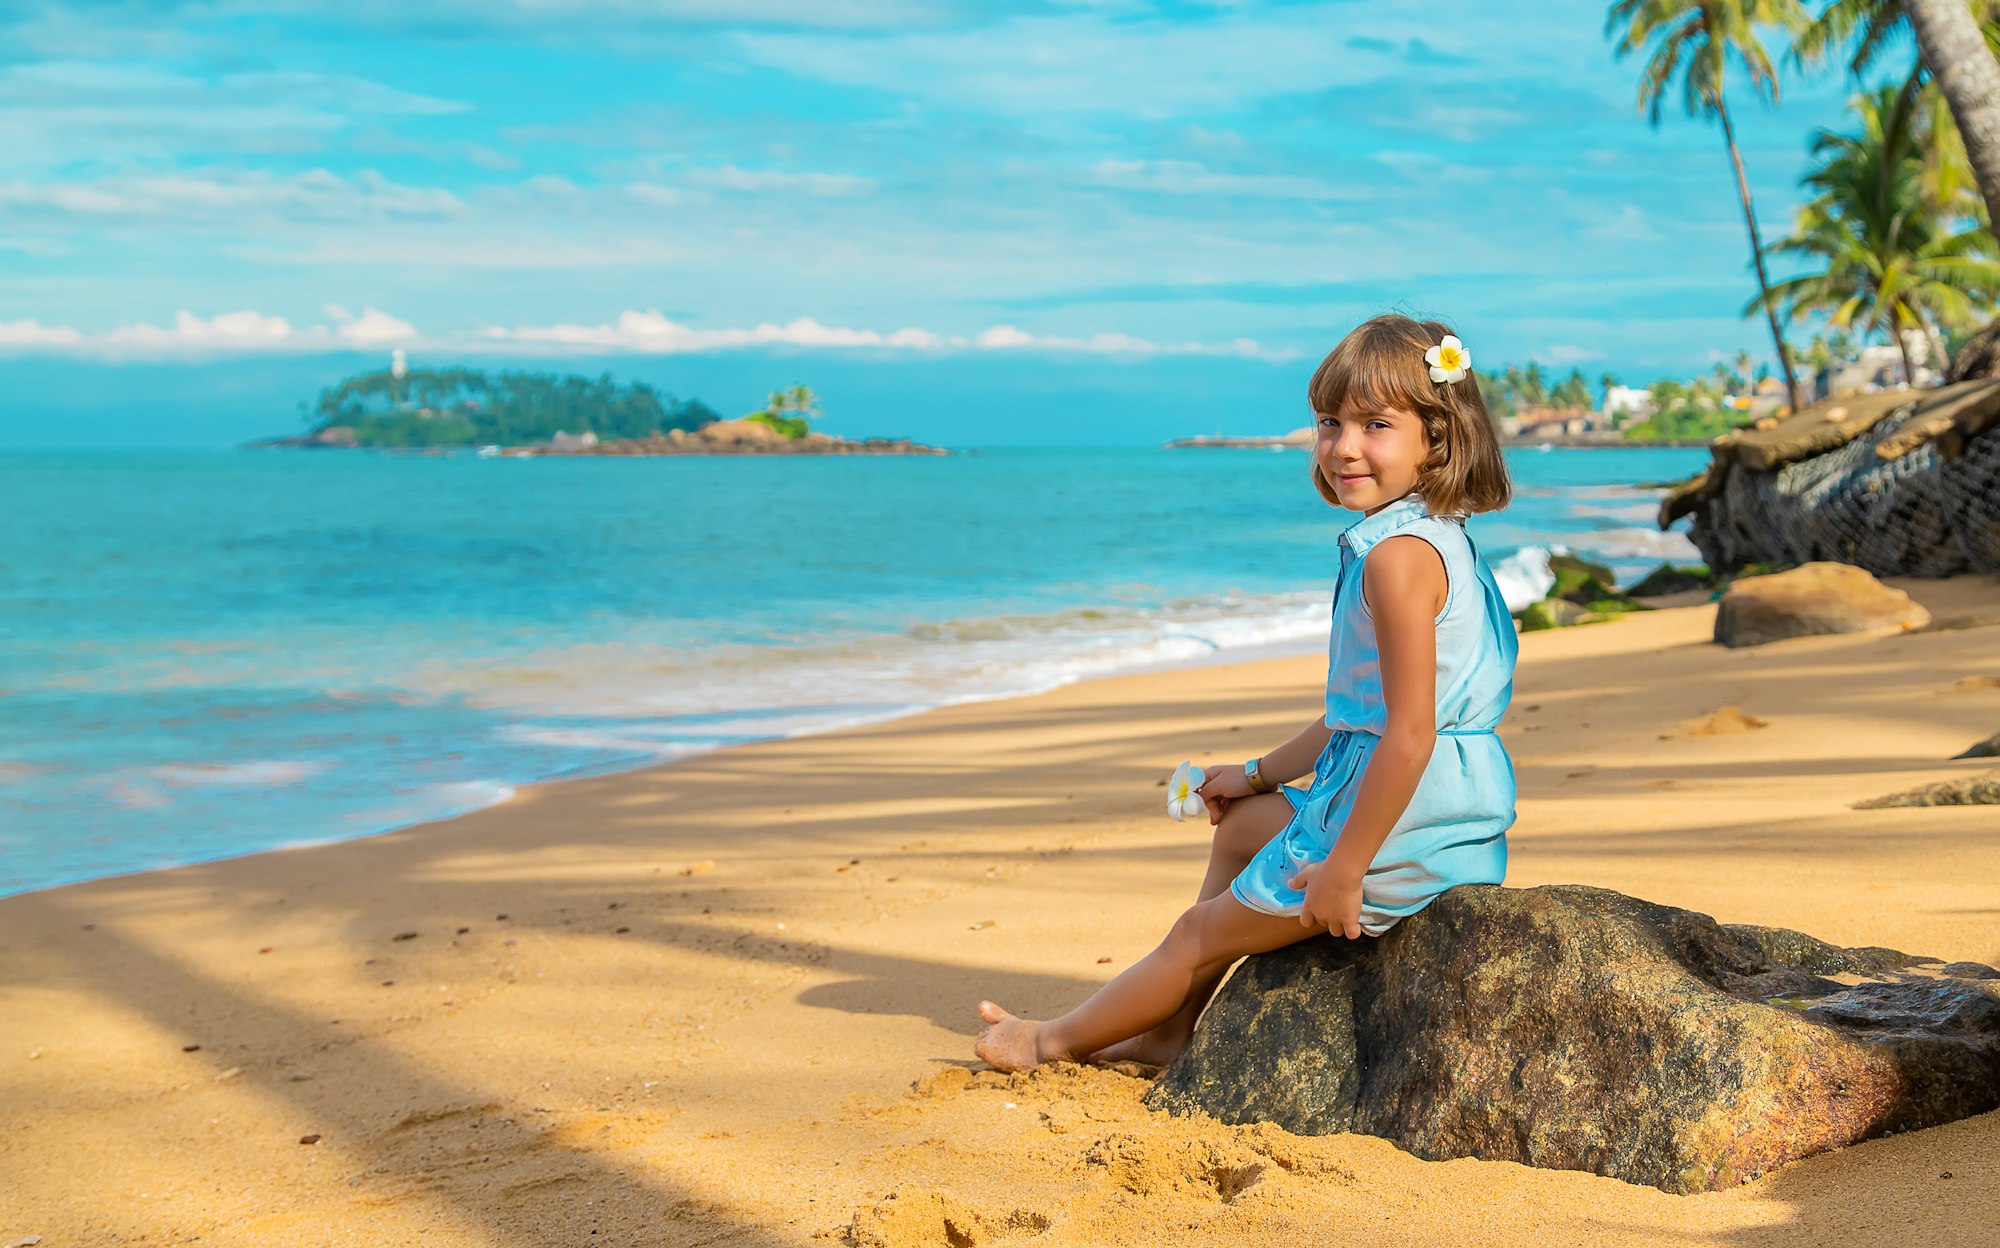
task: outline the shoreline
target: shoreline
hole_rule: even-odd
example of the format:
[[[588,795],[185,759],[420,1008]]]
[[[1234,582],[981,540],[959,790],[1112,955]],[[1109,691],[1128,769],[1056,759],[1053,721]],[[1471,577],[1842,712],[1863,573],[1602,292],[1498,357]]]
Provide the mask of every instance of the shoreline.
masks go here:
[[[1282,641],[1266,641],[1215,650],[1178,660],[1157,660],[1063,680],[1042,687],[988,694],[971,693],[941,701],[779,734],[689,748],[669,756],[654,755],[600,763],[585,763],[530,780],[491,782],[504,791],[493,800],[441,814],[423,816],[357,834],[300,840],[214,856],[147,866],[0,893],[0,905],[9,899],[62,889],[250,859],[265,855],[342,845],[450,822],[504,805],[525,790],[638,773],[679,765],[711,754],[775,742],[793,741],[896,723],[945,709],[1036,697],[1080,684],[1129,676],[1155,675],[1185,670],[1315,656],[1323,652],[1326,643],[1314,639],[1309,646]]]
[[[1595,1176],[1466,1159],[1424,1163],[1371,1136],[1299,1137],[1146,1113],[1135,1077],[1074,1066],[1000,1077],[970,1060],[978,996],[1041,1015],[1064,1006],[1150,947],[1199,879],[1209,829],[1166,820],[1156,785],[1179,759],[1226,760],[1276,744],[1316,711],[1325,660],[1316,654],[1110,676],[834,732],[734,746],[640,770],[527,786],[501,805],[380,835],[0,898],[0,997],[15,1044],[0,1059],[0,1235],[106,1246],[200,1238],[284,1248],[338,1242],[528,1243],[689,1241],[760,1248],[848,1241],[911,1248],[945,1241],[944,1225],[1041,1227],[1047,1244],[1174,1242],[1321,1244],[1328,1224],[1394,1222],[1407,1242],[1870,1245],[1888,1224],[1937,1244],[1979,1243],[2000,1213],[2000,1112],[1815,1156],[1728,1191],[1681,1198]],[[1849,802],[1985,765],[1947,760],[2000,715],[1992,630],[1851,634],[1729,652],[1708,641],[1714,607],[1702,604],[1526,636],[1504,739],[1522,788],[1507,886],[1583,881],[1716,916],[1945,958],[2000,960],[2000,851],[1981,808],[1855,811]],[[1943,618],[2000,600],[2000,581],[1899,582]],[[1229,1201],[1203,1180],[1215,1168],[1261,1167],[1258,1180]],[[1725,736],[1702,724],[1736,704],[1768,726]]]

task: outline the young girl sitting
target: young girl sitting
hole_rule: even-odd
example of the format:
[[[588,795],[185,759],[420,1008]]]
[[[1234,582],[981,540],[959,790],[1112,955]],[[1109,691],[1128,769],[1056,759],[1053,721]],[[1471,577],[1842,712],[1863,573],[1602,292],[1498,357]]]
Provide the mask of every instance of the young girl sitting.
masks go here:
[[[1510,697],[1518,641],[1503,597],[1463,526],[1467,515],[1505,507],[1511,488],[1494,429],[1459,341],[1442,323],[1384,314],[1355,327],[1319,365],[1308,388],[1318,433],[1311,464],[1312,483],[1330,504],[1362,513],[1340,536],[1324,716],[1260,759],[1209,768],[1199,791],[1217,828],[1198,902],[1180,916],[1159,946],[1066,1014],[1047,1021],[1022,1020],[983,1000],[976,1055],[999,1070],[1022,1070],[1053,1060],[1134,1060],[1165,1065],[1185,1046],[1204,1005],[1234,961],[1329,931],[1351,938],[1380,935],[1455,884],[1502,882],[1516,791],[1511,763],[1496,733]],[[1310,772],[1309,788],[1284,787]]]

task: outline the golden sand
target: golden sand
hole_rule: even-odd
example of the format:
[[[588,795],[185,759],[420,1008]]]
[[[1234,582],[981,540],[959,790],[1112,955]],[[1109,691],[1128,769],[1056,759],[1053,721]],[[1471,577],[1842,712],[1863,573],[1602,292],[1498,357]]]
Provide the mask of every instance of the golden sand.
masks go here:
[[[1861,1244],[1992,1245],[2000,1219],[2000,1113],[1810,1158],[1731,1191],[1681,1198],[1597,1176],[1473,1160],[1423,1162],[1365,1135],[1318,1138],[1149,1115],[1133,1072],[1059,1067],[1008,1077],[971,1060],[981,995],[1030,1014],[1061,1010],[1151,946],[1199,881],[1208,829],[1166,819],[1160,782],[1180,759],[1233,761],[1270,747],[1314,716],[1323,663],[1305,657],[1120,677],[820,736],[737,748],[650,770],[539,786],[479,814],[381,836],[0,899],[0,1243],[293,1245],[1320,1244]],[[1524,637],[1514,708],[1503,731],[1521,782],[1508,883],[1589,882],[1714,915],[1952,959],[2000,962],[2000,835],[1992,807],[1853,811],[1849,803],[1986,765],[1945,760],[2000,727],[2000,628],[1815,637],[1733,652],[1709,643],[1713,607],[1691,606]],[[2000,594],[1991,577],[1900,584],[1942,617],[1992,609]],[[1687,732],[1721,707],[1766,721],[1753,731]]]

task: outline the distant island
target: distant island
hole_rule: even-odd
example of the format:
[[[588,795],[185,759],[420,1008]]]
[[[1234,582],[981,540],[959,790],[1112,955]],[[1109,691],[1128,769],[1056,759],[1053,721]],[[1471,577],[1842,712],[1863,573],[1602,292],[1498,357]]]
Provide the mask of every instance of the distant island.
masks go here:
[[[598,377],[505,371],[492,374],[465,368],[411,369],[399,350],[388,368],[352,376],[321,393],[303,433],[248,442],[250,448],[377,449],[443,452],[458,448],[514,457],[553,455],[817,454],[946,454],[944,450],[889,437],[852,440],[811,430],[808,422],[819,414],[816,395],[804,385],[773,393],[765,408],[730,421],[697,399],[681,400],[641,382],[620,384],[607,373]]]
[[[1283,435],[1255,436],[1200,435],[1170,441],[1164,444],[1166,448],[1211,448],[1215,447],[1262,448],[1310,447],[1316,439],[1315,430],[1310,425]]]

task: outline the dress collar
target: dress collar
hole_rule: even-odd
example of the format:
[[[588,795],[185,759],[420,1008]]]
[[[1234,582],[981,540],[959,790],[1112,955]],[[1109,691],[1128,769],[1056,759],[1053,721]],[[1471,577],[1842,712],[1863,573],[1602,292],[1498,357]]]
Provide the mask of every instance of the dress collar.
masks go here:
[[[1339,542],[1352,550],[1357,557],[1364,556],[1372,546],[1406,526],[1431,514],[1421,495],[1413,491],[1371,515],[1365,515],[1348,527],[1339,537]]]

